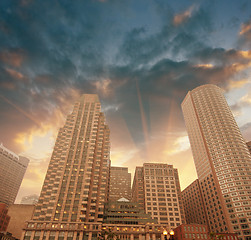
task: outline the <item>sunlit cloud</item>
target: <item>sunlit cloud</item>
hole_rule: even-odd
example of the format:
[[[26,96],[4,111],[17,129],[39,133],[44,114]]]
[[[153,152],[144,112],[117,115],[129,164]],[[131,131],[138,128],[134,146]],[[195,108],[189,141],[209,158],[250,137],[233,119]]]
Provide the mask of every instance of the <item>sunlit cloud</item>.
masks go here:
[[[244,23],[241,25],[241,30],[239,34],[241,35],[245,34],[251,30],[251,21]]]
[[[185,151],[190,148],[190,144],[189,141],[188,136],[184,136],[182,137],[178,137],[175,141],[172,147],[164,151],[165,154],[169,156],[176,155],[174,154],[180,153],[184,151]]]
[[[242,80],[233,81],[235,80],[230,80],[229,83],[228,88],[231,89],[236,89],[241,88],[250,82],[250,80],[248,79],[240,79]]]
[[[198,65],[194,65],[194,67],[202,68],[209,69],[214,67],[214,65],[212,64],[196,64]]]
[[[21,73],[13,69],[7,68],[6,67],[6,71],[14,78],[21,80],[27,81],[27,78]]]
[[[97,90],[97,92],[101,93],[102,94],[106,97],[108,97],[112,95],[113,95],[113,91],[111,83],[113,82],[109,79],[102,79],[104,80],[96,81],[94,84]]]
[[[185,11],[174,16],[173,23],[176,26],[181,24],[188,20],[191,16],[196,7],[194,6],[196,5],[193,5],[190,7]]]
[[[12,50],[10,51],[4,51],[0,52],[0,61],[4,62],[6,64],[16,67],[20,67],[24,60],[24,52],[21,50]]]

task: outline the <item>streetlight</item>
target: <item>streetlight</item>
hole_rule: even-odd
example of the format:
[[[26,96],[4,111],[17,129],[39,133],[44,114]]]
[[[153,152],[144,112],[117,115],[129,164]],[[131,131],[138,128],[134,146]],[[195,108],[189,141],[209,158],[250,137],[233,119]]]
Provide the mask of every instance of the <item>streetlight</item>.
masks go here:
[[[163,231],[164,239],[166,240],[170,239],[168,240],[174,240],[174,231],[172,230],[169,232],[168,232],[165,230]],[[167,235],[169,235],[169,238],[167,238]]]
[[[163,231],[164,239],[167,240],[167,238],[168,232],[165,230]]]
[[[174,231],[172,229],[169,233],[170,237],[170,240],[174,240]]]

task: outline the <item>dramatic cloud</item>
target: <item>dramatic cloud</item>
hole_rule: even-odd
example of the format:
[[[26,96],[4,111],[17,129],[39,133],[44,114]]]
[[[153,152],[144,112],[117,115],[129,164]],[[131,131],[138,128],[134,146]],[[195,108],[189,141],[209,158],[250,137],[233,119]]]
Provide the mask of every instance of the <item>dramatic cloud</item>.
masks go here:
[[[187,140],[183,118],[179,105],[188,91],[200,85],[210,83],[215,84],[226,90],[228,95],[238,90],[238,96],[232,107],[240,113],[242,124],[246,124],[249,97],[245,97],[245,88],[250,82],[251,53],[250,46],[250,4],[242,1],[233,3],[235,11],[216,12],[222,7],[220,2],[197,1],[176,3],[163,0],[153,1],[79,1],[66,1],[30,0],[14,1],[2,0],[0,4],[0,141],[7,147],[32,159],[27,175],[22,187],[31,190],[35,188],[31,183],[32,178],[41,180],[46,168],[55,136],[77,98],[84,93],[98,93],[107,121],[111,129],[112,164],[128,166],[133,173],[135,165],[153,161],[168,162],[181,169],[183,188],[193,180],[185,171],[195,172]],[[37,150],[37,141],[43,143],[43,150]],[[221,38],[226,39],[226,45],[218,43]],[[49,143],[47,148],[45,139]],[[37,151],[39,155],[32,155]],[[231,22],[231,33],[229,26]]]

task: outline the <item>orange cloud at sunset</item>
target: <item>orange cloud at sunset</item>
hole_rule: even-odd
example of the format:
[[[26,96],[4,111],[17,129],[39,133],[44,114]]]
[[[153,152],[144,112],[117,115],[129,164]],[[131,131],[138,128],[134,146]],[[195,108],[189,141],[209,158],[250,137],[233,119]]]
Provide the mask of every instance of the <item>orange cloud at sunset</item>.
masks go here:
[[[174,16],[173,23],[176,26],[181,24],[191,17],[192,14],[195,8],[194,4],[193,6],[190,7],[185,11]]]
[[[1,61],[9,65],[16,67],[20,67],[24,59],[24,52],[21,50],[13,50],[11,51],[6,51],[0,52],[0,61]]]
[[[246,23],[243,23],[241,26],[241,30],[239,34],[241,35],[245,34],[249,31],[251,30],[251,21],[250,21]]]

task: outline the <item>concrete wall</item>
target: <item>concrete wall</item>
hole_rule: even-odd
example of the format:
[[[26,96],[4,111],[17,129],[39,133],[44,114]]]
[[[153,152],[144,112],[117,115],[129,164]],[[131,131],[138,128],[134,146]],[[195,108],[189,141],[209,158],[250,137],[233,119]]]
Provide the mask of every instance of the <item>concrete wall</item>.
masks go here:
[[[22,229],[24,228],[25,224],[25,222],[31,219],[35,206],[35,205],[16,204],[13,204],[12,206],[11,204],[8,210],[8,215],[10,216],[10,220],[7,230],[7,232],[13,233],[11,234],[16,238],[20,239],[22,234]]]

